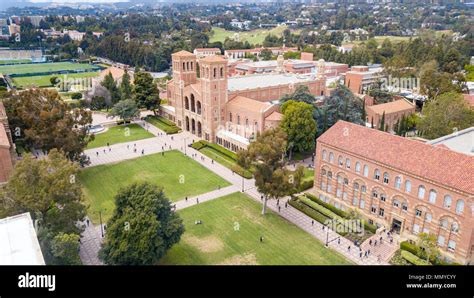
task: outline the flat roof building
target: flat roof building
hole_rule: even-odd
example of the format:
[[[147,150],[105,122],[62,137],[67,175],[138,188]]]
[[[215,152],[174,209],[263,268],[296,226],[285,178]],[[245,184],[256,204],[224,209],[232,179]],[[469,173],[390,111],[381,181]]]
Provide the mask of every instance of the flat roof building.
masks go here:
[[[450,149],[454,151],[462,153],[467,155],[474,156],[474,127],[470,127],[460,131],[455,132],[449,135],[438,138],[427,142],[429,144],[437,146],[445,146]]]
[[[45,265],[45,263],[30,213],[24,213],[17,215],[1,219],[0,220],[0,265]]]

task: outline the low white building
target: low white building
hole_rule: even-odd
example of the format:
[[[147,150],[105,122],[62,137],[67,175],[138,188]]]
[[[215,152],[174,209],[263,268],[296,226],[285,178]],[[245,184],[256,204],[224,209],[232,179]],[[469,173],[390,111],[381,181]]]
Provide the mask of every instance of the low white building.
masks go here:
[[[0,265],[45,265],[43,255],[38,240],[34,226],[29,212],[17,215],[1,219],[0,220]]]

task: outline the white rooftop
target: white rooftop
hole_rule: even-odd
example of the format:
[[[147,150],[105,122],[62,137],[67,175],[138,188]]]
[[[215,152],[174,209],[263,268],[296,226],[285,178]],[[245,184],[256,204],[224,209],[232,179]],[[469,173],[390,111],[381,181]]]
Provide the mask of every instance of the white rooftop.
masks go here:
[[[454,151],[466,154],[474,157],[474,126],[469,128],[453,133],[449,135],[438,138],[427,142],[428,144],[437,145],[444,145]]]
[[[244,137],[227,130],[220,130],[217,132],[217,136],[223,138],[229,138],[239,142],[246,145],[249,145],[250,143],[248,139]]]
[[[236,91],[277,86],[281,85],[296,84],[315,80],[314,76],[310,75],[294,74],[287,73],[285,74],[260,74],[252,75],[236,76],[228,78],[228,92]]]
[[[33,224],[30,213],[25,213],[14,216],[0,219],[0,265],[45,265],[43,257],[35,230]]]

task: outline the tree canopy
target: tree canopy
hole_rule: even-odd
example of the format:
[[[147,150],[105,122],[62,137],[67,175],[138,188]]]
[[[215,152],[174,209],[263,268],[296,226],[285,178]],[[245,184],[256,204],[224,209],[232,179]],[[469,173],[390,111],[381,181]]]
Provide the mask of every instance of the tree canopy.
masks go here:
[[[417,127],[423,136],[429,139],[437,138],[470,127],[474,125],[474,112],[468,105],[461,94],[453,92],[449,92],[441,95],[433,100],[425,102],[422,112],[422,116]]]
[[[99,256],[106,264],[113,265],[154,265],[164,256],[169,248],[180,240],[180,238],[184,231],[184,227],[178,214],[173,212],[169,201],[161,189],[156,186],[149,183],[136,183],[120,190],[115,197],[115,202],[116,208],[112,217],[108,223],[107,232],[104,243],[100,251]]]
[[[110,111],[108,115],[110,117],[114,117],[116,116],[125,121],[129,121],[134,118],[139,116],[140,112],[136,104],[133,100],[129,99],[127,99],[119,102],[114,105]]]
[[[154,82],[152,77],[149,73],[141,72],[136,72],[134,80],[134,92],[135,100],[140,108],[145,108],[154,112],[154,114],[159,107],[161,102],[159,95],[159,92],[157,86]]]
[[[291,150],[294,150],[298,152],[305,152],[312,151],[315,145],[316,129],[317,127],[316,122],[313,117],[313,106],[303,102],[298,102],[291,100],[289,100],[282,105],[281,110],[284,116],[280,125],[287,135],[289,146],[291,146]]]
[[[82,162],[82,164],[87,163],[88,159],[83,153],[84,149],[94,136],[87,133],[87,126],[92,123],[92,117],[91,113],[82,109],[71,109],[60,97],[56,91],[44,89],[32,89],[14,94],[4,100],[10,126],[14,140],[21,140],[27,148],[34,149],[41,149],[47,153],[54,148],[56,148],[63,152],[70,160]]]

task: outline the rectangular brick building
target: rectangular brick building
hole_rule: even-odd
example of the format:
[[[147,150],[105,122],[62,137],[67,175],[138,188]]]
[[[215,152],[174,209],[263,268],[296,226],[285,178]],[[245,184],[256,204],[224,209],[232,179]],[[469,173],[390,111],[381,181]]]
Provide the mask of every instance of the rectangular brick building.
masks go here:
[[[367,218],[369,222],[393,231],[400,241],[409,240],[417,242],[417,234],[424,232],[436,235],[439,248],[445,260],[459,262],[464,264],[473,262],[474,228],[473,208],[474,200],[474,157],[453,151],[443,146],[436,146],[392,135],[388,133],[343,121],[339,121],[317,139],[315,162],[315,181],[313,191],[323,200],[343,210],[354,210]]]

